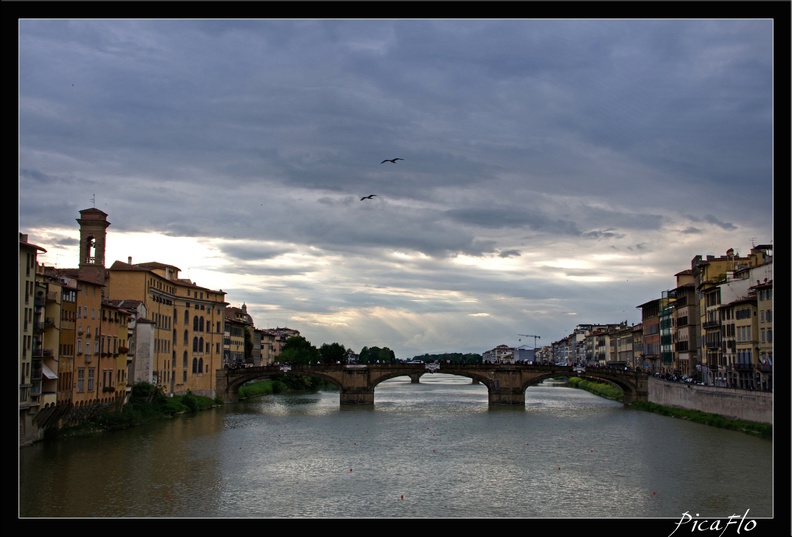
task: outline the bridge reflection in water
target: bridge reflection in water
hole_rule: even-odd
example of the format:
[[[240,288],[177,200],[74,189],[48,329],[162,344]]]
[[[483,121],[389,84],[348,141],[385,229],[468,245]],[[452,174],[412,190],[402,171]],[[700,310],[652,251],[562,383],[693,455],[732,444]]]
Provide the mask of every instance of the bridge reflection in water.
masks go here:
[[[238,402],[238,389],[247,382],[285,375],[310,375],[322,378],[338,386],[340,391],[340,404],[345,405],[374,404],[375,387],[383,381],[400,376],[409,376],[413,382],[419,382],[420,376],[438,371],[442,373],[467,377],[487,386],[489,405],[525,405],[525,389],[549,378],[575,376],[598,382],[607,382],[617,386],[624,391],[623,404],[629,405],[636,401],[648,401],[648,375],[642,372],[603,368],[587,368],[583,370],[569,366],[515,364],[379,364],[357,365],[315,365],[296,364],[288,366],[273,366],[217,370],[215,393],[227,403]]]

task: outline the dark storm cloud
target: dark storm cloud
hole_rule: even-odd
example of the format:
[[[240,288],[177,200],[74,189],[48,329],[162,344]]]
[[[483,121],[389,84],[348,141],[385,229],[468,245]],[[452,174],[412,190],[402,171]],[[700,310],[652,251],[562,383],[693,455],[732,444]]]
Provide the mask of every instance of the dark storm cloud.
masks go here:
[[[529,323],[551,340],[580,322],[612,322],[599,300],[614,292],[627,303],[611,307],[619,314],[674,285],[673,278],[696,254],[772,240],[772,20],[690,20],[529,20],[286,20],[26,19],[19,22],[19,231],[36,230],[61,246],[73,241],[79,210],[94,206],[109,214],[109,234],[143,233],[152,240],[187,237],[204,258],[182,262],[186,254],[169,248],[143,256],[180,266],[206,267],[223,260],[218,276],[232,306],[242,302],[271,322],[297,319],[314,338],[343,341],[331,326],[350,325],[343,334],[365,331],[385,344],[392,337],[416,354],[432,350],[409,348],[409,334],[431,322],[440,332],[473,317],[503,331],[474,338],[481,324],[467,326],[469,341],[435,343],[437,348],[480,351]],[[402,157],[395,165],[381,160]]]

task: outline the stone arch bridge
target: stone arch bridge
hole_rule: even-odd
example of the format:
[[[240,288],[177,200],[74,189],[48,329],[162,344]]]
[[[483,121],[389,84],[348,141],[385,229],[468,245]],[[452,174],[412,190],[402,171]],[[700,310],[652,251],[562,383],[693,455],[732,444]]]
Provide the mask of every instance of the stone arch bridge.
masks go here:
[[[232,369],[221,369],[216,372],[216,394],[227,403],[234,403],[239,401],[238,391],[241,386],[251,381],[285,375],[309,375],[323,378],[339,387],[341,405],[373,404],[375,387],[384,380],[407,375],[416,384],[422,375],[437,372],[467,377],[487,386],[489,405],[525,405],[525,389],[549,378],[576,376],[594,381],[611,383],[624,391],[623,404],[630,405],[636,401],[648,401],[648,377],[646,373],[606,368],[575,368],[568,366],[507,364],[387,364],[348,365],[302,365],[268,366]]]

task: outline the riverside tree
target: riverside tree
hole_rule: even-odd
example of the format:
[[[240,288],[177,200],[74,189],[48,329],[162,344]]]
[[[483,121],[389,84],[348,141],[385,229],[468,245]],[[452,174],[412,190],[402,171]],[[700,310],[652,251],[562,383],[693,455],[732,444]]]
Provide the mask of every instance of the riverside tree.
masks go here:
[[[320,348],[319,351],[322,363],[327,364],[334,364],[338,362],[344,363],[347,358],[347,349],[341,344],[335,342],[331,344],[324,343]]]
[[[302,364],[319,363],[321,356],[318,349],[310,343],[307,339],[302,336],[293,336],[286,340],[280,353],[278,359],[281,363]]]

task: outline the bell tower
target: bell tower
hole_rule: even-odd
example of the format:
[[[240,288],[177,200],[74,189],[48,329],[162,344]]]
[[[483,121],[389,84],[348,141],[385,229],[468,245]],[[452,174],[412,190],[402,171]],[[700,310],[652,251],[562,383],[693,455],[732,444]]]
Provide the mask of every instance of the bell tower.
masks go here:
[[[105,257],[106,229],[111,224],[107,220],[107,214],[95,208],[80,210],[81,218],[76,219],[80,226],[79,269],[80,277],[91,280],[103,286],[105,279]]]

